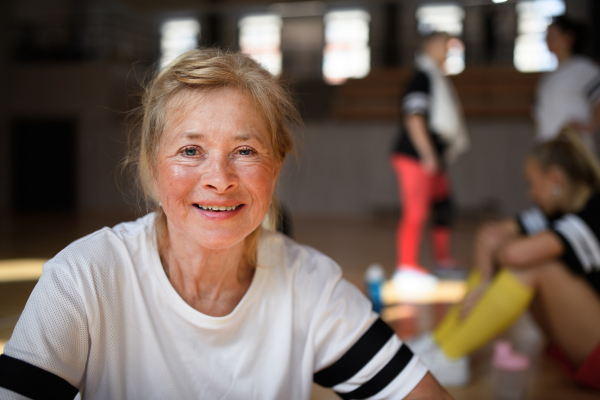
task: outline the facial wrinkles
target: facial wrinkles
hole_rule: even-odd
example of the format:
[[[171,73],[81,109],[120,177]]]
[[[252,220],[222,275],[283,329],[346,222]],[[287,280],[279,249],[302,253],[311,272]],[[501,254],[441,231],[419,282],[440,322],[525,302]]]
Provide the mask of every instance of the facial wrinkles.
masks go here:
[[[182,115],[176,109],[171,116],[172,123],[166,132],[162,145],[159,170],[164,174],[161,181],[169,195],[168,202],[171,216],[176,214],[179,207],[186,207],[186,214],[191,215],[196,211],[188,206],[201,201],[217,200],[213,193],[209,193],[200,182],[205,174],[216,174],[211,178],[226,179],[225,183],[237,182],[237,186],[229,194],[221,198],[235,199],[266,209],[275,184],[276,172],[278,164],[273,156],[270,139],[265,121],[257,122],[262,118],[254,107],[248,108],[249,100],[237,97],[233,103],[227,96],[210,98],[212,105],[206,108],[206,103],[185,107],[187,114]],[[182,147],[197,147],[202,154],[199,158],[186,159],[181,156]],[[237,151],[246,144],[258,153],[251,157],[241,156]],[[241,110],[242,114],[235,114],[235,110]],[[201,102],[210,100],[202,97]],[[223,196],[222,187],[219,195]],[[191,102],[197,99],[191,98]]]

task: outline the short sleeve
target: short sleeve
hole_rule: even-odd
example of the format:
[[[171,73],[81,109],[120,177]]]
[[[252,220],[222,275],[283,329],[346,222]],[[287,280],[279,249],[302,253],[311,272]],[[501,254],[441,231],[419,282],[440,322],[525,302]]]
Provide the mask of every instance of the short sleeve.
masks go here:
[[[561,239],[565,248],[563,258],[570,267],[576,271],[585,274],[591,274],[600,271],[600,244],[598,240],[598,227],[586,220],[585,213],[583,215],[579,214],[568,214],[559,219],[554,222],[553,230]]]
[[[321,386],[333,388],[342,399],[402,399],[413,390],[427,372],[427,368],[398,337],[390,327],[371,310],[371,304],[358,289],[343,279],[338,267],[334,264],[334,273],[322,292],[312,319],[313,333],[312,338],[315,351],[315,368],[314,381]],[[335,264],[329,259],[328,263]]]
[[[0,387],[30,398],[40,398],[41,393],[44,398],[63,399],[73,399],[77,394],[86,365],[89,348],[88,327],[84,303],[68,268],[50,262],[45,264],[41,278],[32,293],[10,339],[5,346],[4,353],[0,358]],[[5,389],[0,397],[5,398],[8,393]],[[22,398],[16,395],[8,398]]]
[[[593,104],[597,104],[600,100],[600,69],[595,69],[592,79],[589,82],[584,88],[587,99]]]
[[[548,230],[550,227],[550,221],[539,207],[533,207],[529,209],[524,211],[523,211],[517,215],[517,222],[521,231],[521,233],[528,236],[532,236],[541,232]]]
[[[418,72],[409,82],[404,96],[402,100],[402,107],[403,113],[407,115],[414,114],[425,114],[429,112],[431,100],[430,81],[428,76],[423,72]]]

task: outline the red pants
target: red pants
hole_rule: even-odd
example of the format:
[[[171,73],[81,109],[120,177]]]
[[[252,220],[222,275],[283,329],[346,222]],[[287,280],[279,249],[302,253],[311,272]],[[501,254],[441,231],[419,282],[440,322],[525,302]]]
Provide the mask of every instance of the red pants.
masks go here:
[[[600,390],[600,343],[593,352],[579,368],[575,368],[566,357],[558,345],[551,345],[548,350],[549,355],[562,364],[567,374],[577,382],[593,389]]]
[[[397,230],[397,266],[419,267],[418,256],[423,228],[429,215],[430,210],[433,210],[434,218],[433,240],[435,256],[437,262],[445,261],[450,259],[450,233],[449,229],[451,214],[450,188],[447,174],[444,170],[434,174],[426,173],[419,161],[411,157],[395,154],[391,159],[392,166],[397,176],[402,206],[402,213]]]

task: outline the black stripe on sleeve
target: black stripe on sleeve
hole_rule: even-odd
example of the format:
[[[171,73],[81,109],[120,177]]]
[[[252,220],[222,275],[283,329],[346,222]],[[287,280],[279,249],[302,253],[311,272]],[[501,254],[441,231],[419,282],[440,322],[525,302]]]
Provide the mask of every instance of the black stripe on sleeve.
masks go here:
[[[588,89],[586,94],[587,94],[588,99],[592,100],[593,102],[598,96],[598,89],[600,89],[600,78],[597,78],[594,82],[592,86]]]
[[[577,273],[585,276],[585,271],[581,262],[573,248],[569,240],[565,237],[563,233],[556,230],[551,231],[558,236],[563,245],[563,255],[559,258],[566,264],[568,268]]]
[[[395,332],[385,323],[379,317],[362,336],[338,361],[326,368],[314,374],[313,378],[314,382],[324,387],[332,387],[348,380],[363,368],[379,351],[388,341]]]
[[[2,354],[0,357],[0,387],[4,388],[35,400],[50,399],[72,399],[78,394],[78,389],[59,376],[21,360]]]
[[[413,353],[407,346],[403,344],[398,351],[385,367],[384,367],[372,378],[367,382],[351,392],[345,393],[335,392],[343,399],[363,399],[371,397],[378,393],[386,387],[400,374],[413,357]]]

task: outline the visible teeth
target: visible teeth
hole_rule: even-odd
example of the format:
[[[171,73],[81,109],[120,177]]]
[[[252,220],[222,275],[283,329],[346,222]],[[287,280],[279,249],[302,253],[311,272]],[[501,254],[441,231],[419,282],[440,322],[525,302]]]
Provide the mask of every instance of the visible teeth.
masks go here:
[[[201,209],[205,210],[220,211],[229,211],[234,210],[239,206],[214,206],[198,205]]]

